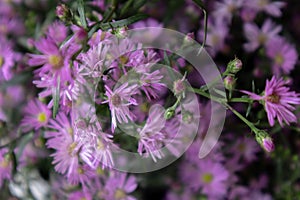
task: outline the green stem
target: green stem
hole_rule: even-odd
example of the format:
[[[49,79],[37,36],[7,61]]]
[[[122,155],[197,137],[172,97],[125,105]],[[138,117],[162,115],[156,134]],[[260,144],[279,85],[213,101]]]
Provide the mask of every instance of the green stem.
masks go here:
[[[255,134],[259,132],[260,130],[257,128],[256,128],[254,124],[248,120],[242,115],[232,107],[228,104],[226,99],[224,99],[216,97],[213,96],[200,89],[190,88],[189,90],[194,92],[200,95],[210,99],[219,103],[224,106],[228,109],[232,111],[236,116],[246,124],[249,126],[249,127]],[[241,100],[240,98],[239,100]],[[238,101],[238,98],[237,99]]]

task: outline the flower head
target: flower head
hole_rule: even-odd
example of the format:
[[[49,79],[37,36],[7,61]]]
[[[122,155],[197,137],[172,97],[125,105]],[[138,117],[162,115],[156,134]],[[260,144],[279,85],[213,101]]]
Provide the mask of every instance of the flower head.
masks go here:
[[[110,111],[111,109],[112,120],[112,124],[111,128],[113,132],[117,126],[117,122],[121,123],[123,122],[128,123],[128,119],[133,121],[133,115],[129,109],[129,105],[137,105],[137,103],[135,99],[131,97],[132,95],[136,94],[136,85],[133,85],[129,86],[128,83],[125,83],[113,91],[106,85],[105,84],[106,91],[105,95],[106,94],[108,98],[108,100],[103,102],[104,103],[109,103]]]
[[[285,41],[285,39],[280,37],[276,37],[269,40],[269,41],[266,45],[266,50],[267,56],[273,60],[273,64],[272,68],[275,75],[279,75],[281,72],[286,73],[286,74],[291,72],[290,71],[294,69],[296,63],[298,58],[298,55],[296,50],[294,46]]]
[[[267,80],[264,92],[262,96],[246,91],[241,91],[249,95],[252,99],[261,101],[264,104],[270,126],[274,126],[275,122],[274,118],[277,118],[280,125],[283,126],[283,122],[289,125],[292,122],[297,122],[296,116],[291,112],[295,110],[295,108],[293,105],[300,105],[300,94],[289,90],[291,89],[284,85],[287,83],[281,78],[277,79],[274,75],[271,80]]]
[[[128,194],[132,192],[137,188],[137,185],[136,180],[134,176],[129,176],[128,178],[126,173],[116,173],[108,179],[106,184],[105,187],[105,188],[108,192],[105,198],[105,200],[113,200],[111,199],[118,200],[133,200],[137,199],[132,196]]]
[[[49,120],[51,116],[51,112],[47,107],[47,106],[37,99],[33,99],[35,100],[31,100],[27,105],[24,110],[25,114],[25,116],[22,121],[21,126],[22,126],[26,129],[24,130],[27,131],[31,129],[32,128],[36,130],[47,125]]]
[[[266,20],[260,30],[255,24],[251,23],[247,23],[244,25],[244,29],[245,35],[248,41],[244,46],[245,50],[249,52],[256,50],[260,45],[266,45],[270,39],[275,38],[273,37],[278,37],[278,34],[281,30],[281,26],[276,26],[276,24],[269,20],[270,19]]]

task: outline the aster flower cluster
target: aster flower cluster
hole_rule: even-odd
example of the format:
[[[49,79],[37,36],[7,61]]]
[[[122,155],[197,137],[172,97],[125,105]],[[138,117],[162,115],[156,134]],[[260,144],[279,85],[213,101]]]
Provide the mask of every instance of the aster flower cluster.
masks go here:
[[[288,23],[288,10],[300,5],[278,0],[185,0],[155,1],[133,0],[121,1],[108,0],[72,1],[33,1],[13,0],[0,2],[0,199],[92,199],[115,200],[158,199],[175,200],[209,199],[213,200],[232,199],[299,199],[299,140],[297,134],[300,128],[298,122],[300,101],[298,69],[297,35],[300,31]],[[163,37],[164,28],[171,28],[181,32],[182,42]],[[201,64],[189,61],[190,54],[185,54],[186,58],[180,57],[194,47],[195,42],[199,43],[193,55],[201,60]],[[153,27],[145,34],[132,39],[135,30],[144,30],[149,27]],[[193,64],[210,67],[199,73]],[[163,48],[156,50],[157,43],[163,43]],[[211,75],[215,66],[220,73]]]

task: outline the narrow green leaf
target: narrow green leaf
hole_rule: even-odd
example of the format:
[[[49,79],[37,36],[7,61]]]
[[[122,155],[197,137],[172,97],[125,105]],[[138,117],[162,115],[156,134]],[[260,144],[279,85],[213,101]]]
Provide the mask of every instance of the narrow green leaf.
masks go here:
[[[130,9],[132,8],[133,4],[135,1],[136,0],[128,0],[122,8],[120,12],[120,17],[122,17],[127,14]]]
[[[215,88],[213,88],[213,89],[215,93],[220,95],[221,97],[226,98],[227,98],[226,92],[221,90],[219,90]]]
[[[87,23],[85,13],[84,4],[83,0],[78,0],[78,11],[80,19],[81,24],[85,30],[87,27]]]
[[[16,160],[19,161],[19,160],[22,155],[23,151],[26,146],[31,140],[34,134],[35,133],[31,132],[27,134],[23,137],[21,139],[20,143],[18,145],[18,150],[16,154]]]
[[[201,0],[193,0],[193,2],[197,4],[201,9],[206,10],[204,4],[205,3]]]
[[[57,84],[53,91],[53,118],[57,118],[56,117],[58,110],[59,106],[60,92],[60,77],[58,77],[57,82]]]
[[[94,26],[92,28],[89,32],[89,36],[90,38],[93,34],[95,32],[99,29],[106,31],[112,28],[121,28],[127,26],[136,22],[143,19],[147,18],[147,15],[145,14],[137,14],[135,15],[130,17],[126,19],[115,21],[114,22],[98,23]]]
[[[171,63],[167,54],[165,50],[164,53],[164,60],[165,64],[169,67],[167,68],[169,73],[169,74],[172,81],[175,81],[176,79],[176,78],[172,69]]]

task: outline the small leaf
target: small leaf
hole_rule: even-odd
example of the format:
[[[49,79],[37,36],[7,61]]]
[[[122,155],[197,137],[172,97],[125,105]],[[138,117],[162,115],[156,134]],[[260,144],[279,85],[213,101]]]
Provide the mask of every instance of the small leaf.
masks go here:
[[[78,0],[78,11],[80,19],[81,24],[85,30],[87,27],[87,23],[85,15],[85,12],[83,0]]]
[[[112,28],[121,28],[127,26],[136,22],[143,19],[147,18],[147,15],[145,14],[140,14],[142,13],[138,14],[137,14],[126,19],[116,21],[112,22],[101,23],[101,22],[98,23],[94,26],[92,28],[89,32],[89,36],[90,38],[93,34],[95,32],[100,28],[101,30],[106,31]]]
[[[18,150],[16,154],[16,160],[19,161],[24,149],[26,146],[31,140],[34,134],[35,133],[31,132],[27,134],[23,137],[21,139],[20,143],[18,145]]]
[[[135,0],[128,0],[122,8],[120,12],[120,15],[121,17],[127,14],[128,10],[130,10],[132,8],[133,4],[134,2],[135,4]]]
[[[226,92],[221,90],[219,90],[215,88],[213,88],[213,89],[215,93],[220,95],[221,97],[226,98],[227,98]]]
[[[202,0],[193,0],[193,2],[197,4],[201,9],[206,10],[204,4]]]
[[[58,77],[57,80],[57,84],[55,88],[53,88],[53,118],[55,118],[58,111],[59,106],[60,92],[60,77]]]

